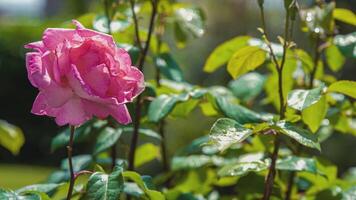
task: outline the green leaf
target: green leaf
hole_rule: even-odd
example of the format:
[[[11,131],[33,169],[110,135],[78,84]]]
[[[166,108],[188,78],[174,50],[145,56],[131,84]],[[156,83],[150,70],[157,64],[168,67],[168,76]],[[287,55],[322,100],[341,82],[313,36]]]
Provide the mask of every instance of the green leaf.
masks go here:
[[[356,82],[354,81],[341,80],[341,81],[334,82],[334,83],[330,85],[327,91],[330,92],[336,92],[344,94],[356,99]]]
[[[268,76],[268,77],[265,84],[265,89],[267,96],[266,102],[271,103],[273,104],[275,108],[279,111],[280,109],[280,104],[279,93],[275,91],[278,90],[279,84],[279,76],[275,66],[270,64],[268,67],[272,72],[272,74]],[[294,72],[296,71],[297,67],[297,62],[295,59],[291,59],[287,58],[286,61],[285,66],[283,70],[283,80],[282,78],[283,86],[283,93],[284,99],[287,99],[288,94],[292,89],[294,85]]]
[[[314,133],[318,130],[322,122],[326,115],[328,106],[325,95],[322,95],[322,96],[318,102],[303,110],[302,113],[302,119],[305,124],[307,124],[311,131]]]
[[[177,22],[181,27],[184,32],[190,33],[195,37],[201,37],[205,32],[204,15],[202,10],[198,8],[178,6],[176,6],[174,13],[175,14],[175,18]]]
[[[239,143],[246,139],[248,136],[252,135],[252,130],[245,128],[240,124],[233,120],[228,118],[220,118],[215,122],[210,131],[210,136],[209,134],[210,140],[209,144],[210,143],[217,146],[217,148],[221,151],[223,151],[228,148],[232,145],[236,143]]]
[[[241,99],[246,102],[253,99],[259,95],[263,89],[265,81],[266,80],[264,76],[258,73],[252,72],[241,76],[241,77],[237,79],[232,81],[228,84],[230,89],[237,98]]]
[[[340,8],[335,8],[333,12],[333,17],[337,20],[350,24],[354,26],[356,26],[356,16],[351,10]]]
[[[260,47],[263,50],[269,53],[270,51],[270,50],[266,42],[263,40],[256,38],[251,38],[248,42],[249,45],[252,46]],[[278,57],[282,57],[283,55],[283,46],[280,44],[274,43],[270,43],[273,51],[276,56]]]
[[[227,165],[223,167],[218,171],[218,175],[221,177],[230,176],[241,176],[245,175],[250,172],[259,172],[267,169],[268,168],[268,164],[266,162],[260,161],[255,161],[251,162],[244,162],[233,164]]]
[[[299,89],[291,91],[288,95],[287,103],[288,105],[289,106],[297,110],[301,111],[318,102],[322,95],[324,89],[324,85],[322,85],[320,86],[310,90],[305,90]]]
[[[52,139],[51,146],[51,151],[54,151],[60,148],[64,147],[69,144],[68,143],[70,138],[70,128],[66,128]],[[94,133],[93,130],[91,126],[93,122],[94,121],[90,121],[86,123],[78,128],[75,129],[74,139],[74,143],[80,142],[84,140],[90,136]],[[103,123],[101,124],[99,124],[98,127],[99,128],[105,124]]]
[[[156,200],[164,200],[165,198],[163,194],[157,191],[149,189],[147,185],[144,181],[142,177],[137,173],[132,171],[124,171],[123,174],[124,178],[135,182],[138,186],[145,194],[149,199]]]
[[[241,47],[247,46],[247,43],[250,38],[249,36],[238,36],[221,44],[213,50],[213,51],[209,56],[204,66],[204,71],[210,73],[215,71],[216,70],[228,61],[237,50],[243,48]]]
[[[85,199],[92,200],[116,200],[120,198],[120,195],[123,190],[124,185],[124,181],[122,173],[123,169],[119,166],[117,166],[111,174],[107,174],[100,172],[96,172],[90,176],[89,180],[87,184],[87,191],[85,195]]]
[[[96,145],[95,143],[93,154],[96,155],[107,150],[116,144],[122,133],[122,129],[116,129],[109,127],[105,127],[100,133],[96,141]]]
[[[295,52],[296,55],[298,60],[300,60],[305,68],[309,71],[313,71],[312,70],[314,66],[314,62],[311,56],[305,51],[301,49],[296,49]]]
[[[145,128],[140,128],[138,132],[143,136],[149,137],[152,138],[159,140],[162,140],[162,138],[158,133],[151,129]],[[129,133],[130,135],[133,131],[135,129],[132,127],[124,127],[123,130],[124,133]]]
[[[282,159],[278,159],[276,163],[276,168],[279,170],[298,171],[305,171],[310,172],[316,174],[317,172],[317,167],[316,162],[315,160],[311,158],[306,158],[293,156],[289,156],[287,157]]]
[[[12,154],[17,155],[20,151],[21,148],[24,143],[25,139],[23,133],[20,128],[6,122],[7,121],[0,120],[0,146],[2,146],[9,150]]]
[[[174,81],[180,82],[184,80],[183,75],[183,73],[178,64],[173,58],[171,55],[171,54],[166,53],[158,55],[155,59],[155,63],[158,68],[159,68],[160,72],[161,73],[167,78]]]
[[[230,59],[228,63],[227,69],[230,74],[233,78],[236,78],[247,72],[255,69],[264,63],[266,58],[266,52],[261,49],[258,47],[253,46],[249,46],[240,49],[235,52],[234,54]]]
[[[308,131],[293,125],[290,123],[282,121],[279,122],[275,125],[280,128],[280,132],[292,138],[302,145],[312,148],[318,149],[319,151],[321,150],[320,145],[318,140],[317,135],[313,134],[312,133]]]
[[[148,117],[149,121],[154,122],[158,122],[163,118],[167,116],[173,109],[178,102],[186,101],[189,99],[189,95],[185,93],[180,94],[168,95],[164,94],[157,97],[154,101],[153,100],[149,106],[148,113]]]
[[[160,148],[157,146],[151,143],[147,143],[138,147],[135,152],[135,159],[134,164],[135,162],[135,167],[139,167],[144,164],[158,158],[160,158]]]
[[[90,155],[79,155],[72,157],[73,169],[76,172],[86,169],[92,162],[92,156]],[[65,170],[69,170],[68,158],[61,160],[61,169]]]
[[[10,190],[6,190],[0,189],[0,199],[3,200],[50,200],[50,199],[45,193],[37,192],[31,191],[33,192],[28,192],[25,194],[19,194]]]
[[[182,26],[177,22],[175,22],[174,25],[174,34],[176,42],[176,46],[179,48],[184,48],[186,44],[186,42],[188,38],[187,34],[184,32]]]
[[[17,190],[16,189],[16,193],[20,194],[21,193],[32,192],[36,192],[47,193],[45,194],[50,195],[52,194],[56,191],[58,187],[62,185],[62,184],[51,183],[48,183],[44,184],[38,184],[26,186],[21,188]]]
[[[263,116],[238,104],[234,102],[230,99],[226,97],[222,96],[218,97],[217,95],[216,98],[216,103],[219,109],[225,116],[233,119],[242,124],[249,123],[258,123],[263,121]]]
[[[336,35],[334,38],[334,43],[345,56],[353,58],[356,58],[356,32],[351,33],[346,35]]]
[[[354,186],[350,188],[349,189],[342,193],[342,200],[352,200],[356,198],[356,186]]]
[[[325,52],[326,54],[326,60],[331,70],[335,72],[339,71],[344,64],[345,63],[345,59],[343,55],[341,53],[339,49],[334,45],[330,45],[326,50]]]
[[[102,15],[99,15],[95,17],[93,24],[93,28],[98,31],[106,33],[109,33],[109,26],[108,19],[106,16]],[[111,21],[110,25],[111,33],[119,32],[124,30],[128,28],[129,27],[131,23],[126,19],[119,19]]]
[[[173,171],[174,170],[179,170],[194,169],[201,168],[201,167],[209,165],[220,166],[226,163],[230,162],[230,160],[217,156],[197,155],[190,155],[188,156],[177,156],[173,157],[171,165]]]
[[[197,99],[189,99],[188,101],[182,102],[177,104],[172,111],[171,114],[174,117],[185,117],[189,115],[197,106],[199,104],[199,100]]]

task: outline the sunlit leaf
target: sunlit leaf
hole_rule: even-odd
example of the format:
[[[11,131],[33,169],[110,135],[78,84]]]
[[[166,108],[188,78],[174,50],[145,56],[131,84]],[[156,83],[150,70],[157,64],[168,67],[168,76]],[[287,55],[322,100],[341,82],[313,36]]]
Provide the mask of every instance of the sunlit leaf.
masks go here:
[[[275,126],[279,127],[281,132],[286,135],[292,138],[302,145],[312,148],[314,148],[320,151],[321,150],[319,142],[317,136],[308,131],[293,125],[290,123],[282,121],[278,122]]]
[[[345,63],[345,59],[344,57],[339,50],[335,45],[332,45],[327,48],[326,49],[325,54],[326,52],[326,60],[330,69],[334,71],[335,72],[339,71],[344,64]]]
[[[310,90],[305,90],[299,89],[291,91],[288,95],[288,99],[287,100],[288,106],[289,106],[297,110],[303,110],[314,104],[318,102],[322,95],[324,89],[324,85],[322,85],[318,87]]]
[[[230,74],[233,78],[236,78],[247,72],[251,71],[263,64],[266,58],[266,52],[259,48],[260,47],[248,46],[250,47],[245,47],[240,49],[236,51],[230,59],[228,63],[227,69]]]
[[[302,113],[302,119],[305,124],[307,124],[311,131],[314,133],[317,131],[326,115],[328,106],[327,104],[326,97],[327,96],[323,95],[318,102],[303,110]]]
[[[356,26],[356,15],[350,10],[342,8],[335,8],[333,12],[333,17],[338,20],[352,25],[355,26]]]
[[[334,83],[329,86],[327,91],[330,92],[336,92],[344,94],[356,99],[356,83],[355,81],[351,81],[341,80],[343,81],[338,81]]]
[[[213,51],[209,56],[204,66],[204,71],[210,73],[214,71],[220,67],[224,64],[228,62],[228,61],[237,50],[247,45],[247,41],[248,41],[250,37],[248,36],[238,36],[221,44],[213,50]]]
[[[142,165],[155,159],[160,158],[160,148],[151,143],[147,143],[138,147],[135,152],[135,160],[134,162],[136,167],[142,166]]]
[[[0,120],[0,146],[2,146],[10,151],[12,154],[17,155],[20,151],[21,148],[25,141],[25,139],[23,133],[21,129],[13,125],[6,122],[7,121]]]
[[[215,122],[210,131],[210,143],[217,146],[217,148],[221,151],[223,151],[228,148],[232,145],[236,143],[242,142],[244,140],[249,136],[252,134],[252,130],[245,128],[240,124],[233,120],[228,118],[220,118]]]

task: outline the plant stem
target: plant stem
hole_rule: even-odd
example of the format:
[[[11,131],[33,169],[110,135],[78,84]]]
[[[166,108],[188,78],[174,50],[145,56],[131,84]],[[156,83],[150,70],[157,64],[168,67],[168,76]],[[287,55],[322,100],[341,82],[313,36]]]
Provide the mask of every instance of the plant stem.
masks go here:
[[[137,98],[135,107],[135,111],[134,128],[132,137],[131,142],[129,154],[129,164],[128,169],[130,170],[134,170],[135,151],[136,149],[137,144],[140,125],[141,115],[141,109],[142,105],[141,103],[142,95],[139,95]],[[138,61],[138,67],[140,71],[143,71],[143,68],[150,44],[151,38],[154,28],[154,23],[157,12],[157,10],[158,0],[153,0],[151,1],[152,5],[152,11],[149,24],[149,27],[147,39],[145,43],[145,46],[141,51]],[[135,12],[134,9],[133,12]],[[138,37],[139,39],[139,34]]]
[[[110,15],[109,8],[110,7],[109,2],[108,0],[104,0],[104,8],[106,17],[108,21],[107,22],[108,29],[108,33],[110,36],[112,32],[111,29],[111,22],[112,20]]]
[[[73,143],[74,135],[75,131],[75,127],[74,126],[70,126],[70,136],[69,143],[67,147],[67,154],[69,167],[70,173],[70,183],[66,199],[69,200],[71,199],[73,191],[75,179],[75,177],[73,169],[72,159]]]
[[[141,40],[139,34],[139,28],[137,16],[135,10],[135,0],[130,0],[130,5],[133,18],[135,30],[135,36],[136,42],[141,52],[143,50]]]
[[[320,54],[321,52],[319,50],[320,37],[318,35],[315,42],[314,52],[314,56],[313,67],[312,71],[310,75],[309,85],[305,87],[312,89],[315,78],[315,74],[317,70],[318,64],[320,58]],[[294,171],[292,172],[291,172],[288,178],[288,183],[286,192],[285,196],[285,200],[290,200],[293,186],[295,177],[297,174],[298,173]],[[295,155],[299,155],[302,149],[302,146],[299,144],[297,144],[297,149]]]
[[[284,36],[283,52],[282,59],[281,63],[279,64],[274,53],[271,45],[268,38],[265,21],[263,7],[260,7],[262,23],[264,31],[264,35],[268,45],[272,59],[276,67],[278,75],[278,88],[280,104],[280,120],[283,120],[285,117],[285,106],[283,90],[283,69],[285,64],[288,45],[289,36],[288,32],[289,28],[289,20],[290,14],[288,9],[286,13],[286,18]],[[276,170],[275,168],[279,150],[280,145],[280,141],[277,134],[274,140],[274,148],[273,152],[271,156],[271,162],[265,182],[264,194],[263,195],[263,200],[269,200],[272,192]]]
[[[112,17],[110,16],[109,7],[109,0],[105,0],[104,3],[104,8],[106,17],[108,20],[108,25],[107,23],[108,29],[108,34],[112,35],[111,25]],[[116,151],[116,144],[114,144],[111,149],[111,156],[112,164],[111,169],[113,170],[115,168],[116,162],[116,156],[117,158]],[[111,120],[109,119],[108,118],[108,123],[110,127],[115,128],[115,126]]]
[[[318,66],[318,63],[320,58],[319,45],[320,41],[320,37],[318,35],[315,42],[314,53],[314,58],[313,65],[314,65],[310,75],[309,89],[312,89],[314,85],[314,81]]]
[[[159,133],[160,134],[162,138],[161,143],[161,151],[162,157],[163,169],[165,172],[169,171],[169,164],[167,154],[167,150],[165,142],[165,120],[163,119],[158,123],[158,127]],[[158,28],[159,30],[157,34],[157,55],[159,55],[161,51],[162,41],[162,36],[164,33],[164,20],[162,14],[159,14],[158,16],[159,26]],[[156,77],[155,75],[157,87],[160,87],[161,85],[160,81],[161,79],[161,75],[159,67],[156,64],[155,70],[156,68]]]
[[[159,127],[159,133],[161,136],[162,137],[161,146],[162,159],[163,165],[163,169],[165,172],[169,171],[169,165],[168,161],[167,152],[165,141],[165,136],[164,132],[165,122],[164,120],[161,120],[158,125]]]

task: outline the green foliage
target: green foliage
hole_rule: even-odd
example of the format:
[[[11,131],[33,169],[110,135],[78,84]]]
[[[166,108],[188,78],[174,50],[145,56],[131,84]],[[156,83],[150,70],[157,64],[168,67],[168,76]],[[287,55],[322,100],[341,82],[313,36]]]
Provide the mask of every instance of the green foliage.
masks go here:
[[[119,199],[120,195],[120,194],[123,190],[124,185],[124,181],[122,172],[123,170],[121,167],[117,166],[111,174],[107,174],[100,172],[96,172],[90,176],[87,186],[87,190],[84,198],[90,200],[114,200]]]
[[[13,125],[6,122],[7,121],[0,120],[0,145],[10,151],[12,154],[17,155],[20,151],[21,148],[25,141],[25,139],[23,133],[21,129]]]
[[[160,0],[155,10],[155,1],[108,1],[103,2],[109,4],[104,13],[88,13],[78,18],[86,27],[112,35],[118,47],[125,49],[130,55],[133,65],[143,56],[142,49],[147,43],[148,34],[152,36],[145,60],[146,65],[154,70],[155,80],[147,80],[146,91],[140,96],[141,110],[129,106],[134,124],[126,126],[116,123],[112,118],[91,120],[75,129],[72,161],[75,180],[73,199],[116,199],[173,200],[262,199],[266,183],[273,187],[271,199],[285,199],[287,188],[291,187],[291,199],[354,199],[356,188],[355,170],[351,170],[341,177],[336,165],[322,159],[321,144],[334,134],[342,133],[356,136],[356,104],[349,98],[356,98],[356,82],[336,79],[343,73],[343,65],[356,57],[356,32],[336,36],[338,21],[355,26],[355,15],[352,11],[335,7],[335,3],[320,2],[309,8],[295,6],[295,1],[284,0],[285,11],[293,21],[297,10],[301,20],[301,28],[313,48],[301,49],[304,45],[295,44],[290,24],[286,24],[286,35],[277,37],[278,44],[273,42],[264,23],[258,30],[262,33],[262,37],[237,36],[218,45],[207,58],[203,70],[210,74],[225,65],[233,80],[226,80],[227,86],[213,85],[208,80],[205,87],[186,82],[181,68],[176,60],[175,47],[171,47],[171,43],[180,48],[185,47],[190,39],[202,37],[206,30],[206,21],[204,11],[195,5],[165,0]],[[53,172],[45,182],[23,187],[14,191],[0,189],[0,199],[64,199],[69,188],[70,170],[68,158],[64,158],[58,170]],[[175,152],[167,151],[172,143],[171,139],[172,121],[178,118],[186,118],[188,123],[193,112],[204,121],[215,120],[209,132],[209,127],[198,137]],[[18,153],[25,140],[20,129],[0,120],[0,144],[14,154]],[[51,142],[51,150],[65,149],[70,139],[70,128],[66,128],[56,135]],[[82,143],[92,149],[91,154],[77,154],[76,147]],[[264,181],[271,170],[273,161],[277,172],[271,184]],[[137,130],[139,139],[135,151],[131,154],[132,140]],[[127,167],[131,159],[127,154],[134,155],[134,165]],[[191,124],[181,124],[189,134]],[[152,18],[152,29],[145,23]],[[153,177],[139,174],[148,171]],[[74,27],[65,22],[61,27]],[[263,11],[264,0],[258,4]],[[136,37],[136,32],[140,38],[140,45]],[[133,11],[130,3],[135,3]],[[325,62],[330,69],[324,68]],[[190,71],[189,65],[184,69]],[[195,59],[193,54],[189,59]],[[274,151],[278,146],[280,151]],[[135,23],[134,12],[137,18]]]
[[[353,98],[356,98],[356,92],[355,88],[356,86],[356,82],[352,81],[339,81],[330,85],[328,89],[328,92],[336,92],[344,94],[349,96]]]
[[[230,59],[228,63],[227,69],[230,74],[233,78],[236,78],[247,72],[251,71],[263,64],[266,58],[266,53],[261,49],[257,47],[251,46],[249,47],[245,47],[236,51]]]

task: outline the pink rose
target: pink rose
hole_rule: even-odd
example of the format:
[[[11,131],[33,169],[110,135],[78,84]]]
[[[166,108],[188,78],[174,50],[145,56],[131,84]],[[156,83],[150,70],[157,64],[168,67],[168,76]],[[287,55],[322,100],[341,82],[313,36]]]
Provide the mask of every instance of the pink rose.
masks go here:
[[[109,114],[122,124],[130,123],[131,119],[125,103],[132,102],[134,98],[144,90],[144,79],[143,75],[136,67],[132,66],[129,54],[123,49],[117,47],[113,39],[110,35],[105,34],[84,28],[78,21],[72,20],[76,26],[76,30],[70,29],[50,28],[46,30],[43,35],[42,41],[27,44],[25,47],[36,50],[35,52],[30,52],[26,54],[26,65],[28,73],[28,77],[32,85],[39,89],[39,93],[35,101],[31,112],[38,115],[47,115],[53,117],[58,125],[79,125],[90,119],[94,116],[101,118],[106,118]]]

